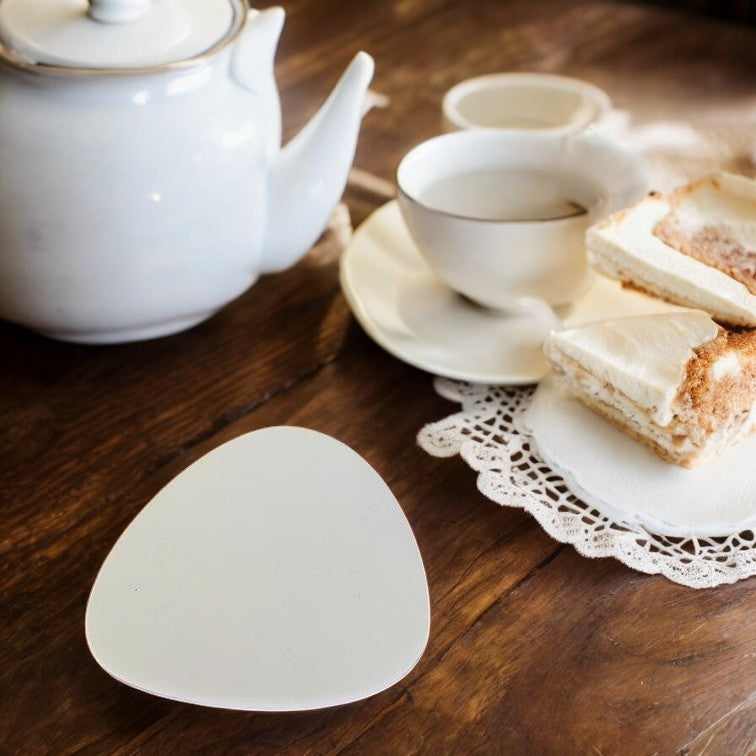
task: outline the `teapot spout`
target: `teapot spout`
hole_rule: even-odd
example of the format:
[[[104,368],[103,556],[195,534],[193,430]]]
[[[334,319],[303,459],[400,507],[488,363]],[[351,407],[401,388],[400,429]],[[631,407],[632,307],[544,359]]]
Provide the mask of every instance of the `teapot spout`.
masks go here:
[[[261,273],[281,271],[291,266],[311,247],[323,230],[333,209],[342,195],[354,156],[362,113],[364,96],[373,74],[374,61],[367,53],[360,52],[354,58],[326,102],[303,129],[281,150],[273,161],[269,181],[269,201]]]

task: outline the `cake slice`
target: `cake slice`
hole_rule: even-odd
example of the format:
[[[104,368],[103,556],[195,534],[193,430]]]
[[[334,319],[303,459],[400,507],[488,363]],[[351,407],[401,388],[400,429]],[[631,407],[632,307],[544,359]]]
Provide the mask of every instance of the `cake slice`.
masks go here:
[[[719,174],[698,180],[666,197],[655,193],[628,209],[612,216],[587,230],[586,241],[589,261],[596,270],[645,292],[676,304],[705,310],[718,322],[731,326],[756,327],[756,181],[730,174]]]
[[[756,332],[735,333],[718,326],[705,312],[693,310],[621,318],[586,325],[552,333],[545,344],[546,354],[560,380],[576,398],[606,418],[620,429],[650,448],[666,461],[689,467],[716,457],[748,435],[756,422]]]

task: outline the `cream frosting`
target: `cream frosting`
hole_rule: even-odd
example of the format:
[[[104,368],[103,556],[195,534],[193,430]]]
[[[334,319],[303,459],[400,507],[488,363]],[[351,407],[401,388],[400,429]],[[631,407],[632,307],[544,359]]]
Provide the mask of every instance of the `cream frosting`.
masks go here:
[[[670,423],[674,415],[673,404],[685,374],[686,363],[694,356],[694,349],[717,337],[719,328],[706,313],[695,310],[682,311],[615,319],[552,333],[545,348],[550,360],[558,365],[560,353],[574,360],[604,383],[612,386],[640,407],[647,411],[654,422],[663,427]]]
[[[648,197],[626,212],[589,229],[586,238],[589,260],[597,268],[614,276],[631,278],[636,284],[673,296],[676,300],[704,309],[729,321],[751,326],[756,325],[756,297],[749,292],[746,286],[726,274],[667,245],[653,234],[654,227],[670,212],[672,206],[668,200],[660,197]],[[750,236],[748,219],[744,219],[739,231],[745,238]],[[693,211],[688,207],[686,214]]]
[[[697,229],[708,224],[713,224],[725,230],[729,239],[742,245],[743,248],[752,252],[756,259],[756,181],[739,176],[725,173],[696,182],[690,191],[681,190],[672,195],[673,212],[682,226],[692,233]]]
[[[742,371],[742,367],[736,353],[729,353],[718,359],[714,362],[711,368],[711,376],[715,381],[719,381],[728,376],[737,377]]]

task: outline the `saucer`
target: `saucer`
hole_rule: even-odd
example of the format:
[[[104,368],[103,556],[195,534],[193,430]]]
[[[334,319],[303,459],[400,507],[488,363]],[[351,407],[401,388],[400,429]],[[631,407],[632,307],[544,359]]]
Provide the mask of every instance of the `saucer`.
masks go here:
[[[340,277],[343,292],[356,318],[368,335],[387,352],[413,366],[439,376],[478,383],[520,385],[538,382],[549,370],[541,347],[549,328],[541,319],[529,314],[507,315],[480,307],[454,292],[440,282],[426,263],[409,235],[396,200],[392,200],[371,214],[357,230],[341,258]],[[567,326],[619,316],[667,311],[678,308],[634,291],[623,289],[620,284],[596,275],[586,295],[568,310],[558,312]]]

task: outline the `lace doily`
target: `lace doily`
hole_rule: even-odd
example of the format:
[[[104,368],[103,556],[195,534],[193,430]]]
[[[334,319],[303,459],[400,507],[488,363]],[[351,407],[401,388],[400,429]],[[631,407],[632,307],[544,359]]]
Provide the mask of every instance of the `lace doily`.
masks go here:
[[[612,557],[643,573],[660,574],[677,583],[696,588],[713,587],[756,575],[756,533],[747,531],[723,537],[670,537],[620,525],[574,496],[561,477],[550,470],[518,426],[518,418],[528,406],[535,387],[488,386],[435,378],[434,387],[441,396],[462,405],[462,411],[424,427],[418,434],[418,445],[434,457],[450,457],[458,454],[478,475],[477,488],[488,498],[501,505],[521,508],[531,514],[553,539],[573,545],[585,557]]]

